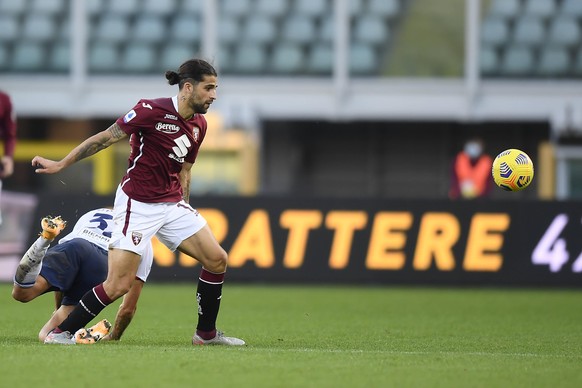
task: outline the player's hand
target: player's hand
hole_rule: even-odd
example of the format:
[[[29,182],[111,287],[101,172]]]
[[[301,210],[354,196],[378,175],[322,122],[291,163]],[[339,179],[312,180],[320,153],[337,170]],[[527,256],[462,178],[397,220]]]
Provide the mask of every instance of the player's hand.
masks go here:
[[[112,332],[103,337],[99,342],[106,341],[117,341],[120,339],[116,336],[115,335],[115,334],[112,330]]]
[[[13,173],[14,165],[12,157],[7,156],[3,156],[0,162],[1,162],[0,167],[0,178],[6,178],[12,175]]]
[[[62,168],[60,162],[53,161],[39,156],[35,156],[32,161],[32,167],[36,167],[35,172],[42,174],[53,174],[59,172]]]

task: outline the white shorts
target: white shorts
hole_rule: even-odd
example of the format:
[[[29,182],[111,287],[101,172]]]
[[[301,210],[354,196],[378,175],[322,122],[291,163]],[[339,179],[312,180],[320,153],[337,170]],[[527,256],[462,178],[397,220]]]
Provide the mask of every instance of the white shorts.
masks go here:
[[[114,229],[110,243],[110,248],[117,248],[130,251],[142,255],[154,235],[171,250],[175,251],[182,242],[202,229],[207,223],[201,214],[183,200],[179,202],[146,203],[130,199],[119,186],[116,193],[113,212]]]

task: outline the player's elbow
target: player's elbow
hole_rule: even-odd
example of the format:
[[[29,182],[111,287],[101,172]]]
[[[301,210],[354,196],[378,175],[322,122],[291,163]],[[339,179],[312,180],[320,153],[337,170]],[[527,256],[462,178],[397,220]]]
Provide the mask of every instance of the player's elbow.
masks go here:
[[[12,291],[12,296],[14,300],[24,303],[26,303],[34,299],[33,295],[32,295],[25,289],[20,288],[18,287],[14,287]]]
[[[137,310],[137,306],[135,305],[130,305],[126,306],[125,304],[122,304],[119,309],[118,314],[121,319],[127,320],[131,320],[134,316]]]

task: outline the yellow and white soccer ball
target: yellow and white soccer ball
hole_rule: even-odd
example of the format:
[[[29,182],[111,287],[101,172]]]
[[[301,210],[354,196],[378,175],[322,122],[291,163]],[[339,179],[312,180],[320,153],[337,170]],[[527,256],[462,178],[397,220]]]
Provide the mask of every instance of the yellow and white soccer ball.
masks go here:
[[[497,186],[507,191],[519,191],[525,189],[532,182],[534,175],[534,168],[533,163],[529,156],[523,151],[516,149],[507,149],[499,154],[493,161],[492,170],[492,176]]]

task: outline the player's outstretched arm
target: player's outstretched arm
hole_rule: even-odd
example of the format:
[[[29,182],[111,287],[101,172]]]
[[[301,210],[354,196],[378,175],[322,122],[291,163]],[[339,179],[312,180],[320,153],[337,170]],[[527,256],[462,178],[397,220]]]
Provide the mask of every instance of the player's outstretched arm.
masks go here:
[[[34,169],[36,173],[51,174],[57,173],[76,162],[93,155],[98,152],[106,148],[122,139],[127,137],[127,134],[115,123],[108,128],[90,137],[72,150],[66,157],[59,161],[55,161],[44,158],[40,156],[35,156],[32,161],[32,166],[38,168]]]
[[[137,309],[137,305],[144,283],[140,279],[135,279],[130,290],[124,295],[122,303],[119,308],[116,317],[113,329],[111,333],[103,338],[102,340],[120,340],[120,339],[124,332],[131,322]]]

